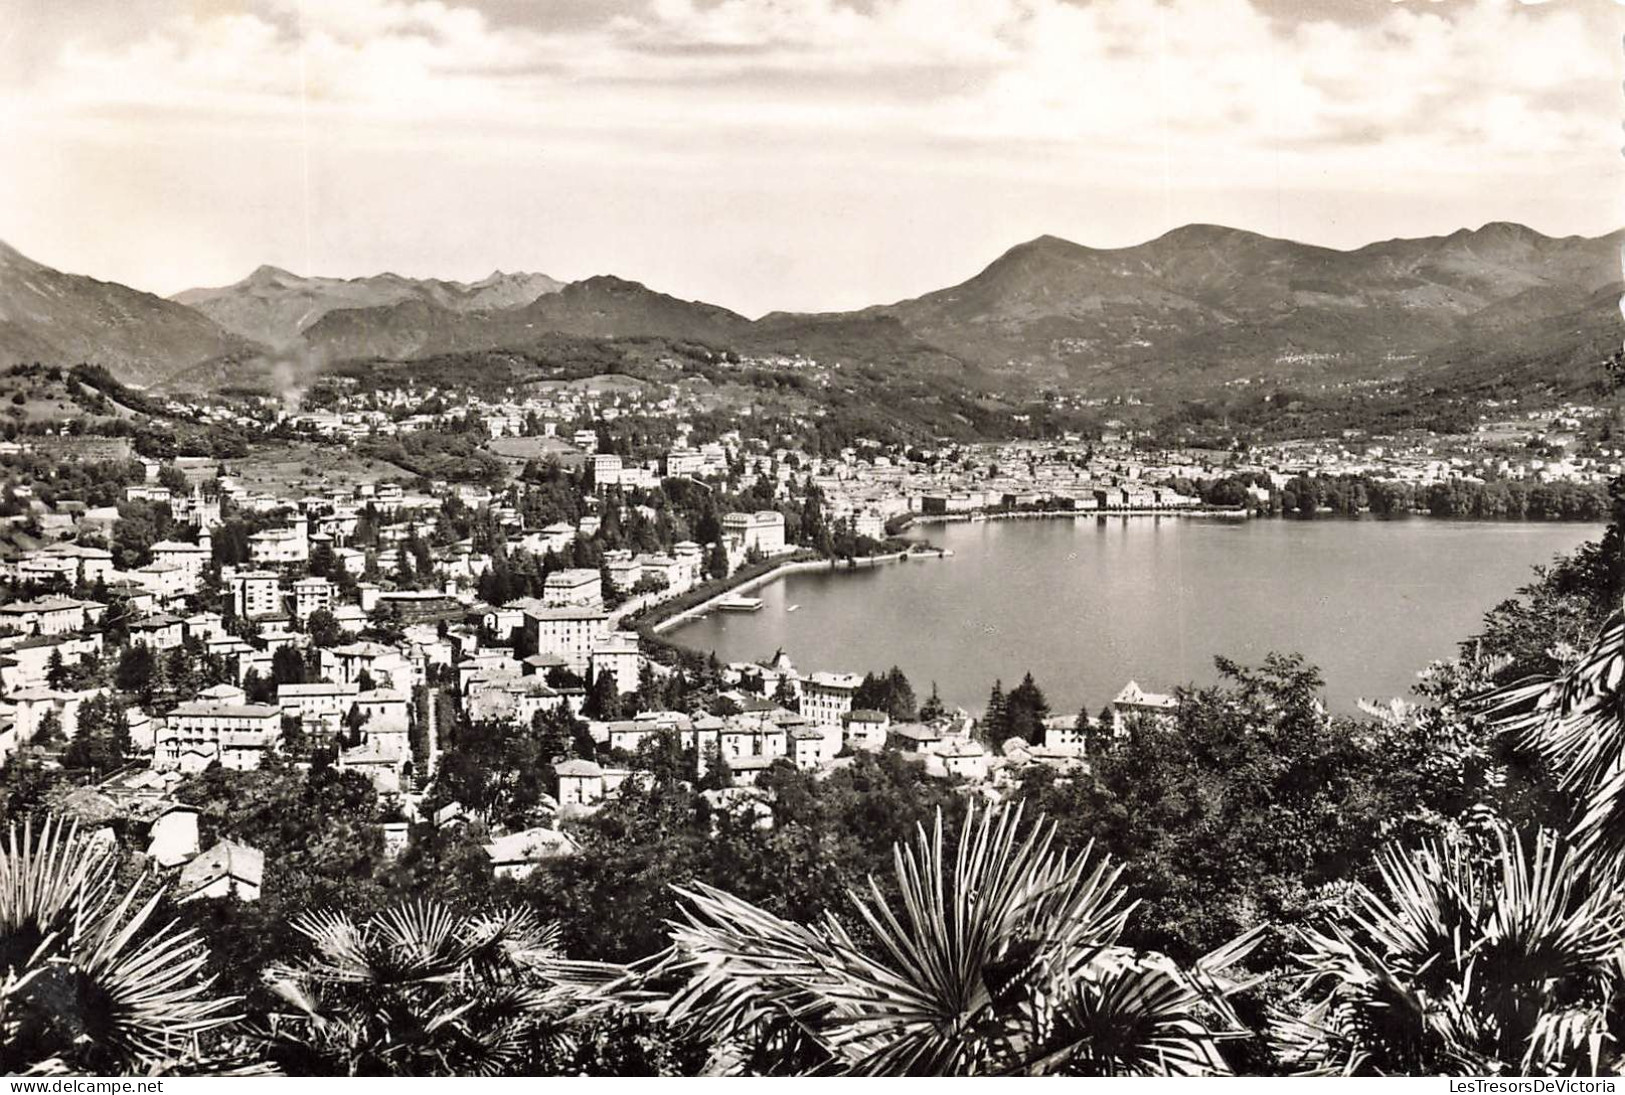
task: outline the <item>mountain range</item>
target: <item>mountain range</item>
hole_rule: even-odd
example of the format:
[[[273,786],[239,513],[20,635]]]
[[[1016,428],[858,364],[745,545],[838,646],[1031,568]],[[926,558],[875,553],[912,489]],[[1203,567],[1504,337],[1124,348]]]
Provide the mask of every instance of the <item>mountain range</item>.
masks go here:
[[[1137,247],[1101,251],[1047,236],[1017,246],[961,285],[879,309],[931,344],[995,370],[1013,368],[1059,380],[1130,379],[1143,383],[1232,379],[1238,376],[1367,376],[1411,371],[1428,354],[1488,327],[1507,328],[1580,308],[1596,291],[1620,282],[1619,254],[1624,232],[1600,238],[1550,238],[1520,225],[1495,223],[1441,237],[1391,240],[1344,252],[1210,225],[1188,225]]]
[[[227,331],[193,308],[115,283],[64,273],[38,263],[0,242],[0,364],[40,361],[67,365],[89,361],[104,365],[129,384],[146,386],[187,365],[237,354],[252,354],[255,344]]]
[[[246,278],[227,287],[190,289],[169,298],[203,313],[225,330],[275,348],[296,342],[307,328],[335,310],[385,308],[416,302],[452,313],[495,311],[525,305],[546,294],[558,292],[565,284],[543,274],[495,272],[481,281],[466,283],[433,279],[415,280],[390,273],[354,279],[303,277],[272,266],[261,266]]]
[[[222,289],[191,289],[166,300],[117,285],[52,270],[0,245],[0,360],[97,360],[132,384],[186,387],[292,351],[317,362],[372,358],[402,360],[431,355],[526,347],[552,334],[604,339],[649,336],[696,342],[745,354],[798,353],[824,360],[950,374],[975,387],[1054,385],[1102,394],[1136,391],[1199,392],[1245,378],[1292,383],[1421,376],[1474,367],[1504,378],[1566,354],[1583,357],[1617,339],[1620,254],[1625,231],[1595,238],[1547,236],[1519,224],[1495,223],[1442,236],[1389,240],[1344,252],[1212,225],[1190,225],[1131,248],[1096,249],[1046,235],[1012,248],[966,282],[914,298],[846,313],[772,313],[754,321],[717,305],[682,300],[616,277],[598,276],[565,285],[542,274],[501,274],[471,283],[383,275],[353,279],[303,277],[268,266]]]

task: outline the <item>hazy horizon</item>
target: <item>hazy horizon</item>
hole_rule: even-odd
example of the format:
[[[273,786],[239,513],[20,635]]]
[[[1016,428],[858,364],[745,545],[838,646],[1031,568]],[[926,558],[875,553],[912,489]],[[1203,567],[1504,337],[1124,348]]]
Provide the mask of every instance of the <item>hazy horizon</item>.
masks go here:
[[[473,282],[495,270],[540,272],[567,282],[606,273],[743,312],[844,310],[903,299],[963,281],[1015,244],[1047,233],[1100,249],[1134,245],[1189,223],[1213,223],[1340,250],[1511,220],[1551,236],[1601,236],[1625,224],[1617,107],[1625,8],[1613,0],[1523,5],[1512,0],[849,0],[562,0],[210,0],[82,0],[70,7],[0,0],[0,138],[13,153],[0,179],[0,237],[40,263],[161,294],[234,283],[262,264],[325,278],[399,274]]]

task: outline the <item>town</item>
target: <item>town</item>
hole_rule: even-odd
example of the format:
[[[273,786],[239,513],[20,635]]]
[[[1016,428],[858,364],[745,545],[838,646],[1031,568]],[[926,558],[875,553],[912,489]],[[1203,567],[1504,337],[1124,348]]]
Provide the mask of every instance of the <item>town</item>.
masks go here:
[[[424,1083],[616,1077],[1458,1077],[1546,1091],[1625,1073],[1625,402],[1617,120],[1624,1],[1196,0],[352,0],[136,3],[22,3],[0,40],[0,1071],[21,1091],[162,1091],[168,1078],[407,1078]]]
[[[1622,454],[1596,428],[1605,412],[1578,404],[1490,421],[1471,437],[1337,438],[1235,452],[1154,449],[1110,419],[1095,437],[929,444],[861,439],[831,454],[797,447],[780,422],[741,409],[724,416],[682,393],[608,377],[521,399],[489,401],[467,392],[322,383],[303,399],[169,400],[146,411],[251,439],[245,456],[150,456],[151,441],[66,423],[12,422],[0,458],[7,470],[0,650],[0,767],[26,758],[72,775],[61,809],[104,826],[114,817],[149,828],[152,862],[179,873],[185,895],[258,894],[265,866],[260,850],[229,841],[200,848],[196,815],[173,791],[198,773],[319,764],[366,777],[395,850],[417,826],[478,825],[494,874],[515,878],[572,849],[571,822],[648,775],[649,757],[674,749],[719,809],[764,812],[757,778],[778,763],[827,774],[865,751],[894,751],[969,793],[998,799],[1033,765],[1086,771],[1092,735],[1124,733],[1128,717],[1166,718],[1179,701],[1129,682],[1098,716],[1041,713],[1040,726],[999,741],[996,713],[876,702],[872,666],[796,667],[782,652],[753,663],[716,664],[661,637],[672,624],[700,613],[754,608],[742,591],[790,568],[877,563],[929,549],[897,533],[915,523],[1028,515],[1204,515],[1233,517],[1351,506],[1425,509],[1492,485],[1555,517],[1598,501]],[[443,753],[473,726],[558,729],[546,793],[516,827],[458,800],[439,777]],[[377,459],[385,473],[346,479],[298,462],[382,454],[409,437],[473,437],[481,462],[441,480]]]

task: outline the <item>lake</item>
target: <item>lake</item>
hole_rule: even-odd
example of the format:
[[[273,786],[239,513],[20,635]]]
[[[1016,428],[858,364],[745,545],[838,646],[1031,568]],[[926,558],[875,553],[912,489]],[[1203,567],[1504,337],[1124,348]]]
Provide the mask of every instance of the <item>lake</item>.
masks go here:
[[[850,571],[793,573],[755,592],[765,606],[754,614],[715,613],[675,628],[667,637],[730,662],[759,660],[783,648],[801,670],[870,671],[901,665],[923,700],[935,680],[945,701],[979,713],[996,677],[1009,689],[1031,670],[1057,713],[1099,709],[1131,678],[1153,692],[1215,681],[1214,655],[1253,665],[1271,651],[1299,652],[1322,670],[1333,709],[1351,712],[1358,697],[1408,696],[1418,671],[1477,630],[1484,613],[1533,578],[1532,568],[1601,535],[1600,526],[1566,523],[1479,523],[1420,518],[1404,520],[1236,520],[1134,517],[1069,520],[1011,520],[919,526],[911,536],[952,550],[955,555]]]

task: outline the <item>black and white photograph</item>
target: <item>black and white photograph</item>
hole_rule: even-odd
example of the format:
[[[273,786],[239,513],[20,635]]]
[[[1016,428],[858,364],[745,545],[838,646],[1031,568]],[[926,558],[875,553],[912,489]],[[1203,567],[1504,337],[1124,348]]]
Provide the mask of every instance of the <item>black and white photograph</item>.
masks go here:
[[[12,1092],[154,1094],[291,1078],[733,1077],[764,1087],[795,1077],[1440,1077],[1517,1082],[1494,1091],[1614,1092],[1625,1046],[1625,0],[0,0],[0,1085]]]

